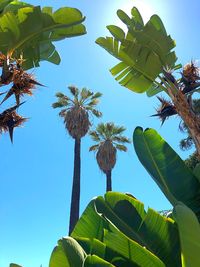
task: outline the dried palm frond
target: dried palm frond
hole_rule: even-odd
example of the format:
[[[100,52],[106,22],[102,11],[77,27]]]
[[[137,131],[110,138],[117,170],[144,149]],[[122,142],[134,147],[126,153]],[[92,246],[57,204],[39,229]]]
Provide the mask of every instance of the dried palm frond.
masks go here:
[[[20,102],[20,97],[24,96],[25,94],[30,95],[32,95],[32,89],[36,88],[36,85],[44,86],[43,85],[39,83],[34,79],[33,75],[29,74],[21,69],[16,69],[14,70],[13,79],[13,85],[11,89],[8,92],[2,101],[1,104],[7,100],[8,98],[14,94],[16,99],[16,104],[19,104]]]
[[[190,94],[194,92],[199,89],[200,85],[200,82],[197,81],[200,80],[200,71],[198,66],[192,60],[191,63],[187,63],[183,68],[183,70],[181,73],[182,77],[180,80],[180,90],[181,90],[183,94]]]
[[[151,117],[156,116],[158,116],[159,117],[161,121],[161,125],[163,125],[163,124],[168,117],[169,119],[169,117],[177,114],[176,107],[169,101],[168,101],[161,97],[157,97],[161,103],[161,105],[156,109],[157,113],[153,115],[151,115]]]
[[[96,158],[99,166],[101,170],[105,173],[108,171],[112,170],[114,168],[116,161],[116,149],[110,140],[106,140],[106,141],[102,143],[99,147],[98,151],[96,155]]]
[[[88,112],[82,107],[80,106],[75,106],[71,108],[72,109],[61,111],[59,116],[64,117],[64,122],[66,127],[69,132],[70,135],[74,138],[81,138],[86,135],[87,131],[88,132],[90,125],[89,116]]]
[[[183,82],[184,80],[189,83],[193,83],[194,82],[200,78],[199,75],[199,68],[192,60],[191,63],[186,64],[183,68]]]
[[[13,132],[15,127],[18,127],[22,125],[27,119],[17,114],[15,110],[10,112],[7,111],[0,114],[0,134],[7,132],[9,132],[10,136],[11,142],[13,142]]]

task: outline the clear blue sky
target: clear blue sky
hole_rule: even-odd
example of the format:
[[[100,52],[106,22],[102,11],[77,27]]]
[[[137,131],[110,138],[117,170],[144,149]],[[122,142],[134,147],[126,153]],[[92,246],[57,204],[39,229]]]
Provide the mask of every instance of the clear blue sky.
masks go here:
[[[118,8],[124,9],[136,5],[145,18],[154,13],[158,14],[162,18],[167,30],[177,42],[176,50],[180,62],[186,63],[192,59],[200,59],[199,53],[200,35],[196,31],[200,23],[199,13],[200,3],[196,0],[189,1],[157,0],[140,1],[122,0],[107,0],[45,1],[30,1],[26,1],[36,5],[41,4],[45,6],[50,5],[56,8],[65,5],[79,8],[86,17],[87,35],[55,43],[62,58],[62,63],[58,66],[47,63],[42,63],[40,68],[32,70],[38,80],[48,88],[38,88],[33,97],[27,98],[27,102],[20,110],[20,114],[30,118],[24,128],[16,129],[14,136],[14,145],[11,144],[7,134],[0,137],[1,154],[0,219],[0,267],[7,267],[11,261],[27,267],[47,267],[50,254],[58,239],[67,234],[73,166],[73,150],[74,142],[66,132],[62,121],[58,115],[58,110],[52,110],[51,105],[55,100],[54,94],[58,91],[67,92],[67,86],[73,84],[79,87],[87,87],[94,91],[101,91],[103,95],[99,108],[105,114],[101,120],[91,119],[94,125],[101,121],[105,122],[112,121],[127,128],[126,135],[131,138],[134,128],[138,126],[155,128],[184,159],[188,155],[179,150],[178,143],[183,135],[177,131],[179,120],[175,118],[167,121],[161,129],[159,121],[148,116],[154,113],[157,102],[156,98],[147,98],[145,94],[138,95],[118,85],[108,70],[117,62],[113,57],[95,44],[96,37],[107,35],[106,25],[118,23],[116,12]],[[123,192],[129,192],[149,206],[157,210],[168,209],[170,205],[138,160],[131,144],[127,153],[119,152],[117,163],[113,173],[113,190]],[[87,151],[92,142],[89,137],[85,137],[82,142],[81,211],[83,211],[89,201],[95,196],[105,194],[105,178],[98,168],[94,154]]]

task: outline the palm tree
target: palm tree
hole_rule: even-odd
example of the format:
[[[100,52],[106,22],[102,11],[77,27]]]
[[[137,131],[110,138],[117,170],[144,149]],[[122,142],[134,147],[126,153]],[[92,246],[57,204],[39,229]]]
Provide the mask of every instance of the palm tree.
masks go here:
[[[89,115],[92,114],[97,117],[101,117],[102,113],[95,109],[96,105],[97,105],[102,94],[98,92],[94,93],[89,90],[85,88],[81,90],[74,86],[69,86],[68,88],[71,93],[73,98],[67,96],[60,92],[57,93],[56,96],[58,100],[51,106],[54,108],[63,108],[59,114],[64,120],[65,127],[71,137],[75,140],[74,155],[74,165],[73,180],[71,202],[69,232],[70,235],[79,218],[80,194],[80,183],[81,161],[80,155],[81,145],[81,138],[86,135],[91,125]]]
[[[110,122],[108,123],[102,123],[98,124],[96,130],[92,131],[89,133],[93,141],[97,142],[98,143],[90,147],[89,151],[97,151],[96,156],[97,162],[99,166],[99,167],[106,175],[106,191],[112,191],[112,181],[111,176],[112,170],[114,167],[116,163],[116,158],[117,150],[127,152],[127,147],[123,144],[126,143],[130,143],[130,140],[126,137],[121,134],[126,130],[125,128],[121,126],[116,126],[114,123]]]

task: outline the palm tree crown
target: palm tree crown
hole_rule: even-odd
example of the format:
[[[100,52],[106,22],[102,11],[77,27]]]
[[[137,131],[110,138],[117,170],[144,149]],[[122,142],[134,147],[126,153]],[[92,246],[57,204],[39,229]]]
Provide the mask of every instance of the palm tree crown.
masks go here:
[[[130,140],[126,137],[121,134],[126,130],[125,128],[121,126],[116,126],[114,123],[110,122],[108,123],[102,123],[98,124],[96,130],[89,133],[91,137],[97,144],[94,145],[90,147],[89,151],[97,151],[96,158],[99,166],[101,170],[105,173],[106,173],[114,168],[116,161],[116,156],[117,150],[123,151],[126,152],[128,148],[123,144],[128,143],[130,143]]]
[[[52,104],[53,108],[63,108],[59,114],[64,120],[65,126],[69,133],[73,138],[81,138],[86,135],[88,131],[91,124],[89,118],[90,113],[97,117],[101,117],[102,113],[95,108],[99,101],[99,99],[102,95],[100,92],[94,93],[89,90],[85,88],[81,90],[74,86],[69,86],[68,88],[71,93],[73,98],[67,96],[60,92],[57,93],[56,96],[58,99],[58,101]]]

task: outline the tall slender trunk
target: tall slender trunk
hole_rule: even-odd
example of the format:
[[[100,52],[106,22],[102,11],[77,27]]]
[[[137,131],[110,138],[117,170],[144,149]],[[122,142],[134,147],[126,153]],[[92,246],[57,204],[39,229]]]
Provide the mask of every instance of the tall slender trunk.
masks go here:
[[[111,170],[110,170],[106,172],[106,192],[111,191],[112,191],[112,183],[111,174]]]
[[[168,89],[168,91],[170,95],[178,113],[180,115],[187,126],[196,147],[197,152],[199,157],[200,157],[200,117],[195,114],[194,113],[190,105],[189,104],[187,97],[182,92],[178,91],[174,95],[171,90]]]
[[[81,166],[80,155],[81,139],[76,138],[75,140],[74,155],[74,164],[73,183],[72,188],[71,203],[70,216],[69,231],[69,235],[70,235],[74,228],[79,218],[79,214],[80,198],[80,176]]]

